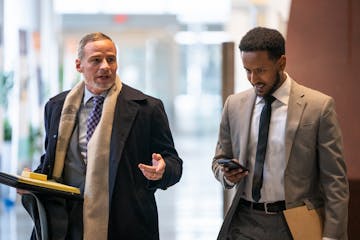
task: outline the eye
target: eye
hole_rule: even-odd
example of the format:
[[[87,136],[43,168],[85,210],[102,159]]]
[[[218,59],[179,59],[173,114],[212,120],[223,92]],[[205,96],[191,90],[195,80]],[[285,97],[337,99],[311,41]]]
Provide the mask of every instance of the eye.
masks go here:
[[[94,58],[90,60],[92,61],[90,62],[97,63],[101,62],[100,58]]]
[[[256,74],[261,74],[265,72],[267,70],[263,68],[259,68],[255,70]]]
[[[113,63],[116,62],[116,58],[114,57],[109,57],[108,59],[107,57],[107,62],[109,63]]]

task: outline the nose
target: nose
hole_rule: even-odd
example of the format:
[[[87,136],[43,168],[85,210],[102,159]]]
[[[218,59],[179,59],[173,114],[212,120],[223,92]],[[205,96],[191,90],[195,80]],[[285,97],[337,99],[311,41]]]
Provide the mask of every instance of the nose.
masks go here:
[[[248,79],[252,85],[255,85],[257,82],[257,75],[253,72],[249,72],[248,75]]]
[[[101,63],[100,68],[103,69],[108,69],[109,68],[109,64],[107,60],[105,59],[107,58],[104,58]]]

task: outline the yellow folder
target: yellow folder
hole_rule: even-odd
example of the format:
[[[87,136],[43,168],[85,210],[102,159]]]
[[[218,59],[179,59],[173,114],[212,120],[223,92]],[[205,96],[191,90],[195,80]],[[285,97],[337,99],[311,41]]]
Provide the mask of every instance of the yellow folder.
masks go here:
[[[322,209],[313,209],[309,210],[306,205],[297,207],[285,210],[284,215],[294,240],[322,240],[323,224],[323,217]]]
[[[71,197],[81,198],[80,189],[75,187],[59,183],[51,180],[47,180],[47,176],[43,174],[40,174],[27,171],[24,171],[21,176],[17,175],[0,172],[0,183],[13,187],[43,194],[47,194],[54,195],[62,197],[66,197],[73,196]]]

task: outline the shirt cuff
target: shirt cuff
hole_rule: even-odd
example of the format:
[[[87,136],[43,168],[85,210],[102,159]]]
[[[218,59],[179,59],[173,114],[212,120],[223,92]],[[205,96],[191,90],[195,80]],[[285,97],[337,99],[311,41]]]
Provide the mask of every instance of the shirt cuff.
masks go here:
[[[325,237],[323,237],[322,240],[337,240],[337,239]]]
[[[229,189],[230,188],[234,187],[236,185],[228,180],[227,179],[225,176],[223,177],[224,181],[225,188]]]

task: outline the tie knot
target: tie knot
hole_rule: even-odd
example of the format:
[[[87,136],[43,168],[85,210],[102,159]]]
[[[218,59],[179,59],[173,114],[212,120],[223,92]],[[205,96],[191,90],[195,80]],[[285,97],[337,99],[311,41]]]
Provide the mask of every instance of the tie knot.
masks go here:
[[[271,95],[268,95],[264,97],[265,104],[271,105],[273,101],[277,100],[276,99],[275,97]]]
[[[95,106],[103,104],[104,100],[104,97],[100,95],[96,96],[94,96],[92,100],[93,101],[93,105]]]

